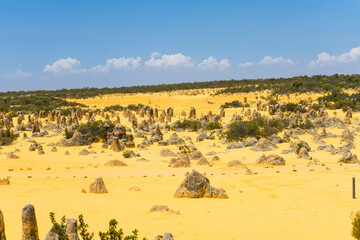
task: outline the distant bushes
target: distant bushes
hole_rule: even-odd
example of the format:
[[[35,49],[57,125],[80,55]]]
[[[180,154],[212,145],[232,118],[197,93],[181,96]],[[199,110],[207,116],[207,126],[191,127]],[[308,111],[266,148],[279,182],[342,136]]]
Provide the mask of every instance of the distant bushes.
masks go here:
[[[205,128],[205,130],[223,129],[221,128],[223,128],[222,124],[218,122],[214,123],[212,123],[212,122],[208,124]]]
[[[43,91],[45,90],[32,91],[6,92],[0,93],[0,98],[9,100],[9,98],[16,99],[20,97],[24,97],[28,99],[37,98],[34,105],[38,105],[39,96],[43,96],[43,98],[48,98],[55,101],[52,105],[56,105],[56,99],[60,98],[64,99],[69,98],[73,98],[77,99],[84,98],[89,98],[109,94],[147,93],[152,92],[157,92],[181,90],[219,88],[226,88],[216,94],[241,93],[269,90],[274,94],[300,93],[311,92],[327,92],[338,87],[344,89],[357,89],[360,85],[360,75],[342,75],[336,74],[331,76],[320,75],[308,76],[299,76],[288,78],[249,79],[237,80],[228,80],[208,81],[200,82],[152,85],[145,85],[128,87],[110,88],[93,88],[71,89],[63,89],[52,91]],[[0,105],[0,110],[5,107]],[[17,104],[9,104],[12,105],[19,105]]]
[[[130,104],[126,107],[124,107],[120,105],[114,105],[106,107],[103,109],[105,112],[110,111],[108,112],[117,111],[125,111],[123,110],[128,109],[132,111],[137,111],[145,107],[146,108],[148,108],[149,107],[144,105],[140,103],[136,105],[134,104]]]
[[[98,142],[101,140],[104,142],[108,141],[107,140],[107,135],[114,130],[115,126],[115,124],[110,121],[103,121],[99,120],[94,122],[89,122],[80,124],[77,128],[78,131],[91,139],[91,142]]]
[[[176,121],[171,127],[171,130],[175,130],[179,128],[182,129],[191,129],[193,131],[197,131],[201,128],[201,124],[200,121],[196,120],[188,120],[184,119],[186,120],[180,120]]]
[[[138,230],[132,231],[132,234],[124,236],[123,229],[117,229],[118,223],[116,219],[111,219],[109,222],[109,228],[105,232],[99,231],[98,236],[99,234],[100,240],[138,240]],[[66,219],[64,215],[62,218],[60,223],[57,222],[55,218],[55,214],[51,211],[50,216],[51,223],[53,224],[51,231],[58,235],[58,240],[70,240],[66,232],[66,227],[65,223]],[[89,233],[88,230],[89,225],[85,223],[83,215],[79,215],[78,219],[79,223],[77,227],[80,237],[84,240],[94,240],[94,233]],[[147,240],[144,237],[143,240]]]
[[[330,76],[320,75],[306,76],[300,76],[288,78],[273,78],[265,79],[247,80],[243,80],[235,86],[231,86],[217,93],[218,94],[246,93],[256,91],[261,91],[268,90],[272,91],[272,95],[279,94],[297,93],[316,92],[325,92],[330,91],[337,88],[346,89],[355,89],[360,87],[360,75],[357,74],[353,75],[343,75],[335,74]]]
[[[284,129],[288,124],[284,120],[276,119],[272,119],[268,121],[264,121],[261,117],[254,120],[248,121],[238,121],[231,123],[228,130],[226,133],[227,139],[231,141],[238,141],[246,139],[248,137],[254,137],[259,139],[261,137],[269,137],[274,134],[276,134]]]
[[[355,111],[360,111],[360,93],[350,94],[343,92],[342,92],[340,88],[336,88],[329,94],[325,96],[321,97],[318,98],[318,102],[319,102],[323,103],[325,107],[331,110],[340,109],[344,111],[351,109]]]
[[[225,104],[221,105],[221,108],[236,108],[243,107],[243,105],[240,101],[236,100],[235,100],[231,102],[225,102]]]
[[[18,138],[19,134],[15,134],[11,129],[1,129],[0,132],[0,146],[10,145],[14,141]]]
[[[4,97],[0,97],[0,111],[5,112],[11,112],[9,111],[16,112],[20,111],[27,112],[37,112],[44,111],[47,113],[53,110],[62,108],[63,107],[85,107],[87,106],[82,104],[71,102],[48,95],[20,95],[15,93]],[[0,94],[0,95],[4,95],[4,93]]]
[[[119,105],[111,105],[113,106],[108,106],[103,109],[105,112],[112,111],[123,111],[125,108],[123,106]]]

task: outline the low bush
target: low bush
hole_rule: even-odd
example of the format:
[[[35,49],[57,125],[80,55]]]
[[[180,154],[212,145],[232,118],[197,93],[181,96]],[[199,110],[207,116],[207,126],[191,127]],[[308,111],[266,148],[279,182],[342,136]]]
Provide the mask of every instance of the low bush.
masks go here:
[[[1,129],[0,132],[0,146],[10,145],[11,144],[18,138],[19,134],[15,134],[11,129]]]
[[[235,100],[231,102],[225,102],[225,104],[221,105],[221,108],[236,108],[243,107],[243,104],[237,100]]]
[[[117,229],[118,223],[116,219],[111,219],[109,222],[109,227],[106,232],[99,231],[98,236],[99,234],[100,240],[138,240],[138,230],[132,230],[132,234],[124,236],[123,229]],[[52,211],[50,214],[50,219],[53,225],[51,231],[58,235],[58,240],[70,240],[66,233],[66,228],[65,223],[66,219],[64,215],[59,224],[55,219],[55,215]],[[88,229],[89,225],[85,223],[83,215],[79,215],[78,219],[79,223],[77,227],[80,237],[84,240],[94,240],[94,233],[89,233],[87,229]],[[147,240],[145,237],[141,240]]]
[[[97,120],[99,121],[84,123],[80,124],[77,128],[78,131],[84,135],[85,135],[90,138],[92,142],[98,142],[101,140],[106,143],[108,137],[108,133],[112,132],[114,130],[115,124],[110,121],[105,121]],[[106,128],[105,123],[107,123],[107,127]]]
[[[237,121],[231,124],[230,125],[228,130],[226,133],[227,139],[231,141],[238,141],[246,139],[248,137],[253,137],[258,138],[264,137],[266,138],[281,131],[286,127],[287,123],[285,120],[279,119],[271,119],[268,121],[264,121],[262,117],[249,121]]]
[[[222,129],[223,127],[221,123],[217,122],[215,123],[209,123],[206,127],[205,129],[207,130]]]
[[[186,120],[180,120],[176,121],[171,127],[171,130],[175,130],[179,128],[184,129],[191,129],[193,131],[197,131],[201,128],[201,124],[200,121],[196,120],[188,120],[184,119]]]

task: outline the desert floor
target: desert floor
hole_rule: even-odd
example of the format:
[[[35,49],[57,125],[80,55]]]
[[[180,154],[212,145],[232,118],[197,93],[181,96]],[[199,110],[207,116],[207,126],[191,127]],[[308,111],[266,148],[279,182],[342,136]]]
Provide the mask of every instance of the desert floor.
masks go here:
[[[28,150],[31,143],[25,141],[20,137],[13,145],[2,148],[0,158],[0,178],[10,176],[11,185],[0,186],[0,208],[4,214],[7,239],[21,239],[21,210],[28,203],[32,203],[35,207],[40,236],[42,240],[50,229],[49,212],[54,211],[59,221],[61,216],[74,217],[83,214],[92,231],[106,230],[109,219],[115,218],[119,221],[119,225],[127,234],[136,227],[140,232],[140,236],[153,240],[156,235],[171,232],[176,240],[243,239],[327,239],[351,239],[351,220],[349,216],[352,211],[360,210],[360,187],[358,187],[357,199],[352,199],[351,185],[352,177],[356,177],[360,183],[360,166],[356,164],[340,164],[336,162],[341,156],[315,150],[317,146],[309,134],[299,135],[300,139],[307,141],[315,152],[309,154],[321,162],[317,165],[308,165],[308,160],[298,159],[294,153],[282,155],[286,161],[286,166],[276,167],[254,166],[254,162],[264,153],[254,151],[249,148],[226,150],[226,145],[219,144],[219,140],[206,140],[195,143],[196,133],[182,132],[178,136],[190,136],[199,150],[204,154],[214,150],[221,159],[212,166],[198,166],[195,161],[190,168],[182,168],[176,169],[168,167],[169,158],[160,156],[159,152],[163,148],[154,144],[146,150],[133,149],[151,162],[136,162],[136,158],[124,159],[121,152],[117,153],[106,148],[102,154],[101,143],[92,144],[96,153],[84,156],[78,154],[84,147],[57,147],[58,152],[52,152],[48,142],[58,142],[63,136],[36,138],[37,142],[43,143],[45,156]],[[238,99],[242,101],[245,95],[212,96],[207,91],[203,95],[189,96],[180,93],[170,95],[166,93],[108,96],[76,101],[92,106],[102,107],[117,104],[124,105],[141,103],[159,108],[174,107],[177,117],[183,109],[188,113],[191,106],[196,107],[198,116],[210,110],[214,113],[219,113],[221,104]],[[212,186],[225,188],[230,199],[174,199],[173,194],[184,178],[185,173],[193,169],[206,174]],[[98,176],[102,176],[110,193],[106,194],[80,193],[83,188],[88,189],[90,183]],[[155,204],[163,204],[180,211],[180,215],[172,213],[149,213],[150,208]],[[231,160],[241,160],[256,174],[245,176],[243,168],[228,168],[226,163]],[[116,159],[127,162],[128,167],[105,167],[104,162]],[[19,149],[19,159],[6,159],[6,153]],[[341,145],[339,137],[325,138],[326,144]],[[289,147],[289,143],[281,143],[272,153],[279,153]],[[242,109],[227,109],[224,122],[228,122],[233,113]],[[309,95],[290,96],[290,100],[308,99]],[[360,156],[358,144],[360,139],[355,137],[356,148],[351,152]],[[249,102],[254,101],[259,94],[247,94]],[[327,131],[339,135],[342,129],[327,129]],[[129,191],[131,186],[138,186],[142,191]],[[345,114],[338,110],[336,115],[343,119]],[[120,114],[122,124],[128,124],[126,119]],[[355,118],[360,118],[360,114],[354,114],[352,121],[356,123]],[[288,101],[288,96],[281,96],[281,100]],[[177,151],[177,146],[169,146],[173,151]],[[173,132],[169,132],[163,138],[167,139]],[[67,150],[71,153],[68,157],[63,153]],[[143,140],[135,138],[136,145]],[[315,99],[317,95],[310,95]]]

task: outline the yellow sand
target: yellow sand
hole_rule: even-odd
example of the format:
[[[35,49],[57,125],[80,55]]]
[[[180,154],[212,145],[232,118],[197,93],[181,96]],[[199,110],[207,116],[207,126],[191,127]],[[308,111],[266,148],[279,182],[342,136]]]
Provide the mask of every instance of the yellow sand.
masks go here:
[[[58,152],[51,152],[51,147],[46,143],[59,141],[61,136],[46,138],[35,138],[38,142],[43,143],[45,156],[28,150],[30,144],[19,138],[14,145],[3,147],[0,157],[0,177],[10,176],[11,186],[0,186],[0,206],[5,218],[6,234],[9,240],[21,238],[21,210],[28,202],[35,206],[41,240],[52,227],[48,216],[50,211],[55,212],[58,219],[63,215],[74,217],[83,214],[92,231],[106,230],[110,218],[116,218],[126,234],[136,228],[140,231],[141,236],[152,240],[156,235],[171,232],[176,240],[243,239],[352,239],[350,234],[351,226],[350,213],[359,209],[359,199],[351,199],[351,177],[359,177],[360,169],[358,164],[340,165],[337,161],[341,156],[319,151],[309,154],[320,161],[320,165],[308,165],[308,160],[297,159],[295,154],[282,155],[286,161],[286,166],[268,168],[252,164],[264,153],[253,151],[249,148],[225,151],[227,145],[222,145],[217,141],[207,140],[195,143],[196,133],[177,133],[181,136],[190,136],[199,150],[204,154],[211,151],[216,151],[221,160],[212,166],[197,166],[195,160],[190,168],[175,169],[168,167],[169,158],[159,156],[159,152],[163,148],[153,144],[148,150],[133,150],[151,162],[135,162],[139,158],[124,159],[122,154],[106,149],[101,153],[101,143],[93,144],[93,149],[98,153],[85,156],[77,155],[84,147],[58,148]],[[142,103],[163,108],[173,106],[176,114],[183,110],[188,114],[191,105],[196,107],[198,115],[212,111],[218,113],[220,104],[237,99],[242,100],[244,95],[220,96],[212,97],[208,94],[196,96],[160,94],[141,94],[133,96],[109,96],[78,101],[89,105],[104,106],[117,104],[124,105]],[[194,169],[206,174],[212,186],[225,188],[230,199],[177,199],[172,196],[184,177],[185,173]],[[81,193],[82,188],[88,189],[89,184],[98,176],[102,176],[109,191],[109,194],[99,194]],[[155,204],[165,204],[180,211],[180,215],[165,213],[149,213],[150,208]],[[242,160],[256,175],[244,175],[244,169],[225,167],[229,160]],[[127,162],[128,167],[104,167],[105,162],[114,158]],[[20,148],[19,159],[7,159],[5,153],[16,150]],[[326,138],[326,143],[339,147],[340,138]],[[312,143],[311,136],[307,134],[299,136],[305,140],[316,150],[317,144]],[[242,109],[228,109],[226,113],[225,123],[229,121],[233,113]],[[289,143],[284,143],[271,153],[278,153],[289,147]],[[127,190],[132,186],[138,186],[142,190],[138,192]],[[254,101],[257,95],[247,94],[249,102]],[[335,134],[341,134],[341,129],[328,129]],[[359,149],[353,149],[352,153],[360,155]],[[337,110],[337,115],[343,118],[343,113]],[[177,151],[177,146],[169,146],[173,151]],[[69,150],[71,156],[65,156],[65,150]],[[123,124],[128,123],[120,114]],[[215,142],[219,147],[208,146]],[[171,132],[165,135],[165,140],[170,136]],[[301,95],[306,100],[310,95]],[[136,137],[136,144],[142,141]],[[208,104],[209,100],[216,104]],[[358,145],[357,137],[354,144]]]

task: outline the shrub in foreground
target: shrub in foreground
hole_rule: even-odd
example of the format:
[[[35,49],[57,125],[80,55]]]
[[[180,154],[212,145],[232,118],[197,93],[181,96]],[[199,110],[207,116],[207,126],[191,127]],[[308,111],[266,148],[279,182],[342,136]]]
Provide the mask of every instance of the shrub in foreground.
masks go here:
[[[138,240],[138,230],[132,230],[132,234],[124,236],[123,229],[117,229],[118,222],[115,218],[109,221],[109,227],[106,232],[99,231],[100,240]],[[65,222],[66,218],[63,216],[59,224],[55,219],[55,215],[52,211],[50,214],[50,218],[53,225],[51,231],[58,235],[58,240],[67,240],[69,239],[66,233],[66,229]],[[80,237],[81,235],[82,240],[94,240],[94,233],[89,233],[88,230],[89,225],[85,223],[83,215],[79,215],[78,219],[79,223],[77,229],[79,232]],[[143,240],[147,240],[145,237]]]

